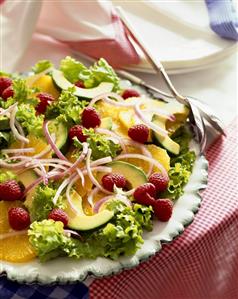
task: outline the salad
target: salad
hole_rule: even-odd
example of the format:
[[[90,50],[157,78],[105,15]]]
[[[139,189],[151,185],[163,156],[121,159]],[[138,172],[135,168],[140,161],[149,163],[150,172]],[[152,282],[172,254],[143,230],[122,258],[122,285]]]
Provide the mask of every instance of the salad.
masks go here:
[[[166,102],[153,98],[135,86],[120,79],[112,68],[105,60],[101,59],[89,68],[71,57],[67,57],[61,61],[58,69],[48,60],[39,61],[28,74],[14,74],[0,73],[0,259],[9,262],[28,262],[37,257],[42,262],[61,256],[66,256],[77,259],[103,257],[114,259],[127,255],[132,255],[143,245],[143,232],[153,230],[153,223],[157,221],[168,221],[173,213],[173,203],[183,194],[183,190],[190,177],[196,156],[189,148],[189,143],[192,138],[187,122],[189,111],[187,107],[177,102]]]

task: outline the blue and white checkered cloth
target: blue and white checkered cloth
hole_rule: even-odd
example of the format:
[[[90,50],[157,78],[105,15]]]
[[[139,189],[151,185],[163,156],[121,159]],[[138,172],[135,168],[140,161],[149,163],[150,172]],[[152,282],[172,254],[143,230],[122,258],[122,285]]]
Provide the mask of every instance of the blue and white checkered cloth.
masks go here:
[[[85,284],[81,283],[66,285],[60,285],[44,286],[36,284],[27,285],[25,284],[20,284],[9,280],[5,277],[0,277],[0,299],[89,299],[89,289]]]

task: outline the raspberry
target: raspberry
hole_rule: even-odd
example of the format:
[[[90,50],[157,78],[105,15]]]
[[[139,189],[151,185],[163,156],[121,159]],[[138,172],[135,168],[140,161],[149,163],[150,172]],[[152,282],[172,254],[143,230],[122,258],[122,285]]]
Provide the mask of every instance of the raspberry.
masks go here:
[[[14,96],[14,91],[12,86],[10,86],[6,88],[2,93],[2,95],[1,95],[4,100],[8,100],[7,99]]]
[[[146,125],[142,124],[138,124],[129,128],[128,132],[128,136],[135,141],[139,142],[140,143],[144,143],[148,140],[149,134],[149,129]]]
[[[8,212],[8,220],[11,227],[15,230],[22,230],[27,228],[30,224],[30,217],[28,212],[24,209],[20,207],[12,207]]]
[[[153,205],[154,200],[155,202],[156,193],[156,189],[154,185],[150,183],[146,183],[136,188],[133,195],[135,199],[136,202],[141,204],[148,205]]]
[[[51,219],[55,221],[60,221],[65,225],[63,226],[67,226],[69,220],[68,216],[62,209],[56,208],[54,209],[49,213],[48,218],[49,219]]]
[[[125,99],[132,97],[140,97],[140,93],[135,90],[131,89],[127,89],[122,93],[122,97]]]
[[[76,86],[80,88],[85,88],[84,82],[80,80],[79,80],[75,83],[75,87]]]
[[[118,173],[113,173],[105,175],[102,178],[102,184],[105,189],[112,192],[113,190],[114,184],[119,188],[124,188],[126,185],[126,180],[124,176]]]
[[[21,187],[16,180],[8,180],[0,184],[0,200],[9,201],[11,201],[20,200],[23,194]]]
[[[156,217],[161,221],[168,221],[171,217],[173,208],[173,204],[171,200],[169,199],[158,199],[160,200],[156,200],[152,206]]]
[[[4,77],[0,77],[0,96],[2,96],[3,91],[7,88],[12,85],[12,80],[10,78]]]
[[[46,110],[48,105],[49,105],[55,100],[53,96],[47,93],[39,93],[37,96],[37,97],[40,101],[36,107],[36,110],[38,114],[44,114]]]
[[[83,134],[83,127],[80,125],[74,125],[74,126],[70,128],[69,133],[69,137],[71,141],[72,141],[74,137],[78,137],[76,138],[81,142],[86,142],[87,138],[87,136]]]
[[[83,110],[82,117],[82,125],[86,128],[94,128],[98,126],[100,126],[101,122],[100,116],[99,115],[95,108],[91,107],[87,107]]]
[[[156,188],[157,193],[158,192],[162,192],[166,190],[168,186],[169,180],[167,176],[166,178],[163,174],[156,172],[157,173],[153,173],[149,178],[149,182],[153,184]]]

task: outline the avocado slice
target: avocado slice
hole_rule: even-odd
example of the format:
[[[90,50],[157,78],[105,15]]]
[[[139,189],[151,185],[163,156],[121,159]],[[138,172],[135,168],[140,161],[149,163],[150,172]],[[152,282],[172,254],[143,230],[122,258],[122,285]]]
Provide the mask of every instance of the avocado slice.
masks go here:
[[[100,83],[97,87],[91,88],[85,89],[87,88],[80,88],[76,86],[67,80],[64,76],[63,72],[60,71],[55,69],[55,70],[52,71],[52,77],[56,85],[60,88],[64,90],[64,89],[68,89],[70,87],[75,87],[75,92],[73,93],[77,96],[90,99],[95,97],[99,95],[104,93],[111,92],[113,88],[113,83],[108,82],[104,82]]]
[[[5,116],[0,116],[0,131],[9,130],[10,130],[10,125],[9,118]]]
[[[84,231],[94,229],[108,222],[114,215],[113,211],[108,211],[110,210],[105,209],[94,215],[90,216],[85,215],[82,206],[82,199],[80,195],[75,191],[74,190],[71,194],[71,200],[75,208],[77,209],[78,213],[76,214],[72,211],[69,205],[67,207],[65,211],[69,217],[68,227],[75,230]]]
[[[27,170],[25,171],[19,175],[18,179],[24,186],[25,187],[29,186],[32,183],[38,178],[36,174],[33,170]],[[24,202],[24,204],[28,210],[31,206],[32,202],[32,198],[35,191],[35,188],[28,193]]]
[[[56,146],[60,149],[66,144],[68,136],[68,130],[66,126],[61,122],[59,122],[55,120],[51,120],[49,123],[49,130],[51,134],[54,133],[55,133],[56,141]]]
[[[182,124],[184,124],[187,118],[189,113],[189,109],[186,106],[176,102],[172,102],[163,106],[164,109],[175,116],[176,120],[174,122],[168,121],[168,120],[157,115],[152,116],[152,122],[154,123],[163,129],[167,130],[168,131],[168,135],[164,136],[156,132],[153,132],[154,138],[156,141],[172,154],[178,155],[180,151],[180,145],[172,140],[169,135],[174,133]]]
[[[154,139],[163,147],[170,152],[176,155],[179,154],[180,150],[180,145],[172,140],[168,135],[164,136],[159,134],[160,133],[153,132]],[[166,123],[164,119],[156,115],[154,115],[152,119],[152,122],[163,129],[167,130],[166,129]]]
[[[107,166],[112,168],[112,173],[119,173],[123,175],[126,179],[128,183],[127,187],[128,189],[135,188],[147,182],[147,178],[146,175],[142,169],[127,162],[121,161],[115,161],[108,163]],[[102,177],[106,174],[100,173],[97,177],[98,181],[101,181]]]

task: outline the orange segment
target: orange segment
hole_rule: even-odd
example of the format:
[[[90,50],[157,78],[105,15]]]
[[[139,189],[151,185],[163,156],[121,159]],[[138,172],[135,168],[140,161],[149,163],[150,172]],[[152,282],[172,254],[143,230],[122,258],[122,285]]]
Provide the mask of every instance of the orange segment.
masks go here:
[[[85,177],[85,183],[83,187],[80,178],[75,184],[75,189],[79,194],[82,198],[83,197],[92,189],[93,185],[90,179],[86,174]]]
[[[44,150],[48,145],[45,140],[41,138],[37,138],[36,136],[32,135],[28,135],[27,137],[29,141],[28,145],[27,143],[27,148],[33,148],[36,150],[33,152],[29,153],[25,153],[26,156],[32,156],[38,154]],[[15,141],[15,142],[11,144],[10,148],[15,149],[20,148],[21,145],[19,141]],[[43,156],[42,158],[51,158],[52,156],[52,152],[49,152],[49,153]]]
[[[166,151],[166,150],[163,149],[153,144],[149,144],[151,145],[146,145],[147,149],[149,150],[152,155],[153,158],[163,165],[166,170],[168,171],[170,168],[170,158]],[[149,163],[143,160],[139,159],[130,158],[128,159],[124,159],[124,160],[141,168],[147,173],[149,169]],[[137,153],[141,154],[140,150],[137,148],[130,146],[127,149],[129,154],[130,153]],[[158,170],[158,169],[154,167],[153,172],[159,171]]]
[[[59,99],[58,98],[60,94],[56,87],[55,86],[53,81],[51,77],[52,76],[47,75],[43,75],[32,84],[31,85],[30,83],[31,87],[35,87],[40,89],[41,92],[45,92],[51,94],[55,99]],[[30,81],[29,79],[28,81]]]
[[[19,235],[10,237],[0,240],[0,260],[11,262],[26,262],[32,260],[36,255],[33,248],[29,242],[27,234]],[[8,210],[13,207],[22,206],[22,202],[18,201],[10,202],[4,201],[0,201],[0,234],[8,233],[13,231],[10,226],[8,220]]]
[[[27,233],[26,235],[19,235],[11,237],[9,237],[0,241],[0,260],[3,260],[9,262],[13,262],[17,263],[30,261],[31,260],[36,257],[36,254],[33,248],[29,242]]]

